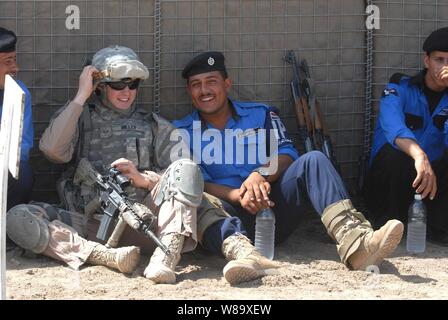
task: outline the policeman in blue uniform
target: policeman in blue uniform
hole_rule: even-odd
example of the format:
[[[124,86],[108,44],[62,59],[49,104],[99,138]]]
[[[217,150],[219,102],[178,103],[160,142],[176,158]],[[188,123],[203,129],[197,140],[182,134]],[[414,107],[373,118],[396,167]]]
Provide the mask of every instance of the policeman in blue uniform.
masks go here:
[[[16,80],[25,93],[25,101],[23,125],[20,160],[19,179],[14,179],[9,173],[8,182],[7,209],[21,203],[28,203],[31,192],[33,180],[33,176],[31,167],[29,163],[29,153],[33,145],[34,132],[32,119],[31,96],[27,88],[23,82]],[[5,75],[15,76],[18,71],[18,66],[16,60],[16,46],[17,38],[13,31],[0,27],[0,118],[3,110],[3,99],[5,79]]]
[[[180,129],[191,148],[194,160],[199,163],[204,177],[206,191],[219,198],[228,212],[242,220],[250,238],[254,239],[255,214],[264,208],[272,207],[276,217],[276,243],[284,241],[297,227],[300,215],[305,209],[305,199],[309,198],[314,208],[321,218],[330,236],[336,241],[339,254],[343,263],[350,268],[363,270],[370,265],[377,265],[396,248],[401,238],[403,229],[402,222],[395,220],[389,221],[379,231],[374,231],[365,217],[352,206],[347,192],[340,177],[328,159],[320,152],[315,151],[300,156],[289,138],[275,108],[256,102],[251,103],[232,100],[227,97],[232,83],[226,71],[223,53],[212,51],[199,54],[187,64],[182,73],[187,82],[187,90],[196,109],[193,113],[173,123]],[[223,242],[219,237],[222,226],[218,221],[208,229],[208,241],[218,243]]]
[[[375,131],[369,169],[364,188],[364,194],[370,213],[371,220],[378,225],[388,219],[396,218],[406,222],[408,208],[412,201],[414,193],[421,193],[428,208],[428,233],[429,239],[448,246],[448,217],[447,213],[448,203],[448,159],[446,154],[448,126],[448,97],[447,93],[448,81],[448,26],[432,32],[423,43],[424,58],[424,69],[412,77],[397,73],[393,75],[383,92],[380,102],[379,116]]]

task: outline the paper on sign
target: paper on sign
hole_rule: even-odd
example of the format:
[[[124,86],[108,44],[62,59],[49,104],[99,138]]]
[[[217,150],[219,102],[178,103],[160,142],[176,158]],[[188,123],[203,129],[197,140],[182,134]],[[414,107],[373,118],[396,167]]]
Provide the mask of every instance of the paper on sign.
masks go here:
[[[19,171],[22,133],[23,121],[23,113],[25,101],[25,93],[12,77],[6,74],[5,81],[5,87],[2,111],[1,128],[1,145],[3,149],[9,142],[9,148],[8,167],[13,177],[17,179]]]

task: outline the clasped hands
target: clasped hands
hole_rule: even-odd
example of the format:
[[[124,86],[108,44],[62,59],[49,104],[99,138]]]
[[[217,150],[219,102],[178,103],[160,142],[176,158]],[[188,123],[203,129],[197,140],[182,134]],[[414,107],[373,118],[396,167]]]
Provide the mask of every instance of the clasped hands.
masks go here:
[[[238,192],[239,202],[242,207],[251,214],[255,214],[259,211],[267,208],[272,207],[276,204],[268,198],[271,191],[271,185],[263,176],[256,172],[252,172],[249,176],[243,183],[239,189],[234,190]]]

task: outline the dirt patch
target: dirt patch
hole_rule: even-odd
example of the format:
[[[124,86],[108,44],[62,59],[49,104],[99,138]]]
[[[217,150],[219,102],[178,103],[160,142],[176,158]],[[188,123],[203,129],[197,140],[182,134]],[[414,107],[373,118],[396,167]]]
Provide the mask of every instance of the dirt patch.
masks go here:
[[[210,256],[199,250],[184,255],[177,269],[177,283],[173,285],[155,285],[141,275],[150,257],[143,257],[139,267],[132,275],[127,276],[104,267],[98,266],[85,267],[78,271],[74,271],[48,258],[39,256],[32,258],[24,255],[17,249],[7,253],[7,299],[202,299],[210,300],[219,299],[231,300],[246,299],[405,299],[448,299],[448,248],[428,243],[426,252],[418,256],[408,256],[404,240],[391,258],[382,264],[378,274],[358,271],[350,271],[339,262],[335,246],[326,234],[319,220],[312,218],[305,221],[285,243],[276,248],[275,259],[283,263],[282,268],[263,278],[233,287],[222,278],[222,270],[226,262],[222,257]]]

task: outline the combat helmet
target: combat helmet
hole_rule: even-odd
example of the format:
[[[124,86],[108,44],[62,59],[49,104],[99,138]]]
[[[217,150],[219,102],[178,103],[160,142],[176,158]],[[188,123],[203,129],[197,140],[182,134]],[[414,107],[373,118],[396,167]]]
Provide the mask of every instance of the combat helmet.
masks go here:
[[[108,98],[105,90],[101,88],[101,84],[120,81],[124,79],[137,79],[144,80],[149,77],[149,72],[147,68],[139,59],[136,53],[132,49],[122,46],[116,45],[101,49],[92,57],[92,64],[99,72],[99,74],[93,75],[94,82],[100,85],[94,90],[101,104],[117,112],[127,114],[131,113],[135,108],[135,103],[128,109],[122,109],[116,108]]]
[[[119,81],[126,78],[146,80],[149,76],[149,72],[146,66],[142,63],[140,61],[136,53],[131,49],[127,47],[115,45],[101,49],[93,56],[92,63],[100,72],[101,74],[99,82],[110,82]]]

